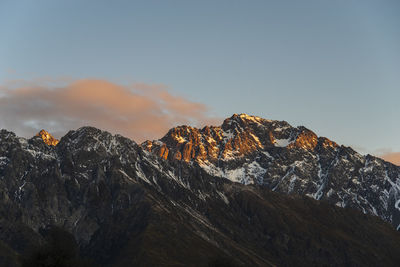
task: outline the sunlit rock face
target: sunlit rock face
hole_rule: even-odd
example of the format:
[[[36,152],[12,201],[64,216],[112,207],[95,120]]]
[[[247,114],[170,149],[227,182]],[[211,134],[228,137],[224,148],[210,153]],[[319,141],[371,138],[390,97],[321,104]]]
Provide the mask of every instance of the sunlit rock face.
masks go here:
[[[195,162],[209,171],[214,175],[218,173],[226,178],[244,183],[262,183],[263,173],[265,174],[265,168],[258,165],[271,164],[272,154],[281,153],[316,153],[316,149],[332,150],[338,147],[336,143],[324,137],[319,137],[311,131],[304,127],[293,127],[284,121],[275,121],[245,114],[234,114],[233,116],[225,120],[221,126],[209,126],[199,129],[188,126],[173,127],[161,140],[147,141],[142,144],[142,148],[157,155],[166,160],[175,160],[187,162]],[[247,172],[235,171],[249,160],[253,161],[252,170],[257,173],[252,174]]]
[[[235,114],[230,118],[226,119],[221,126],[207,126],[202,129],[199,129],[188,126],[181,126],[171,129],[162,139],[154,141],[147,141],[141,146],[148,151],[152,151],[165,159],[172,159],[181,160],[186,162],[195,161],[200,162],[204,161],[215,162],[219,160],[228,161],[240,157],[246,156],[258,151],[266,151],[273,148],[280,147],[284,147],[288,149],[301,149],[313,151],[319,143],[324,143],[325,148],[331,147],[335,149],[338,145],[326,138],[320,138],[314,133],[304,127],[294,128],[284,121],[273,121],[245,114]]]
[[[36,136],[38,136],[42,138],[43,142],[50,146],[56,146],[59,142],[59,140],[55,138],[49,133],[46,131],[42,129]]]
[[[249,116],[244,114],[238,115],[236,114],[230,118],[225,120],[221,126],[207,126],[202,129],[199,129],[188,126],[181,126],[171,129],[162,139],[155,141],[149,141],[145,142],[143,147],[149,151],[149,147],[158,154],[162,153],[165,158],[165,154],[159,151],[169,151],[167,158],[181,160],[188,162],[193,160],[198,161],[207,161],[214,162],[220,160],[228,160],[237,157],[245,156],[266,147],[274,147],[273,140],[265,135],[274,126],[277,126],[285,122],[276,122],[272,125],[270,121],[253,116]]]
[[[274,191],[290,194],[296,194],[305,195],[318,200],[326,200],[338,206],[355,208],[367,213],[377,215],[393,224],[396,228],[400,229],[400,168],[383,160],[369,155],[363,156],[349,147],[341,146],[325,137],[319,137],[312,131],[302,126],[294,127],[283,121],[269,120],[245,114],[235,114],[231,117],[226,119],[221,126],[209,126],[199,129],[187,126],[181,126],[173,128],[160,140],[144,142],[142,148],[168,161],[192,164],[202,169],[212,176],[224,178],[244,184],[255,184],[267,187]]]

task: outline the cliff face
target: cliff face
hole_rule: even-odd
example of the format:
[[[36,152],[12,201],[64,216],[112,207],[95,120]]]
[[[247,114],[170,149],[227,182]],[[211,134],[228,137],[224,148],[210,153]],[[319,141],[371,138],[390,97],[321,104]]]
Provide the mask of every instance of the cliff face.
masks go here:
[[[205,161],[215,162],[219,160],[229,160],[249,155],[257,151],[262,151],[277,147],[285,147],[289,149],[296,149],[300,148],[312,151],[316,148],[318,144],[322,145],[326,148],[336,148],[338,145],[326,138],[318,138],[316,134],[309,130],[303,127],[294,128],[284,121],[272,121],[244,114],[239,115],[235,114],[230,118],[226,119],[222,125],[218,127],[212,126],[207,126],[202,129],[199,129],[188,126],[181,126],[171,129],[162,139],[154,141],[147,141],[141,145],[146,150],[154,152],[164,159],[172,159],[181,160],[188,162],[193,160],[198,162]]]

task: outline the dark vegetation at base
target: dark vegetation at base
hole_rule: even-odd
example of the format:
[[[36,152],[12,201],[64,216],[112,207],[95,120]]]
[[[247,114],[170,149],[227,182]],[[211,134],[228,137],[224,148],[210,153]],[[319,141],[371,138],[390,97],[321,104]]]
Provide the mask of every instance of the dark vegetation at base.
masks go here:
[[[221,257],[217,258],[211,259],[208,265],[208,267],[244,267],[243,265],[239,265],[234,259],[224,257]]]
[[[82,249],[86,257],[94,259],[95,263],[84,259],[79,255],[77,243],[71,234],[57,227],[53,227],[40,232],[44,240],[37,239],[37,247],[23,249],[21,258],[22,265],[17,264],[18,254],[5,243],[0,242],[0,266],[20,267],[50,267],[54,266],[67,267],[105,266],[109,267],[142,266],[202,266],[207,267],[269,266],[273,265],[282,266],[396,266],[400,260],[400,236],[391,226],[374,216],[366,215],[354,210],[338,208],[323,201],[316,201],[306,197],[281,195],[250,186],[243,190],[243,186],[232,184],[227,194],[229,205],[212,200],[204,210],[205,217],[216,230],[212,230],[199,223],[178,207],[173,207],[165,201],[163,210],[156,202],[150,207],[148,200],[143,203],[138,202],[134,210],[127,210],[125,214],[118,214],[118,220],[105,226],[97,232],[90,246]]]
[[[2,241],[0,241],[0,266],[15,267],[17,267],[19,264],[18,254],[13,250],[6,244]]]
[[[44,231],[45,239],[45,244],[30,248],[25,254],[21,256],[21,267],[90,267],[94,266],[93,260],[83,259],[79,256],[79,249],[74,237],[74,236],[61,228],[57,227],[52,227]]]

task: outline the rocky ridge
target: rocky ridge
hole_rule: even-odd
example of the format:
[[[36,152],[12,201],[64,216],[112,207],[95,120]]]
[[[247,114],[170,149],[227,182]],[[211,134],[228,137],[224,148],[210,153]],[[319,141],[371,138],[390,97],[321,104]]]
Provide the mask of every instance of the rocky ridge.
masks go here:
[[[223,161],[227,161],[249,155],[257,151],[278,147],[286,147],[290,149],[302,148],[308,150],[313,150],[319,145],[325,147],[337,148],[337,144],[324,137],[318,138],[316,134],[304,127],[293,128],[286,121],[273,121],[254,116],[250,116],[246,114],[235,114],[230,118],[226,119],[221,126],[207,126],[202,129],[199,129],[188,126],[181,126],[171,129],[162,139],[154,141],[146,141],[141,146],[148,151],[153,151],[161,157],[165,159],[172,159],[181,160],[188,162],[194,160],[198,162],[207,161],[212,162]]]
[[[211,175],[224,178],[244,184],[258,184],[280,193],[305,195],[318,200],[326,200],[340,207],[349,207],[358,209],[365,213],[376,215],[391,223],[398,229],[400,228],[400,167],[370,155],[363,156],[349,147],[342,146],[324,137],[319,137],[312,131],[304,127],[293,127],[284,121],[275,121],[245,114],[235,114],[230,118],[226,119],[220,127],[206,127],[199,129],[187,126],[181,126],[171,129],[164,137],[159,140],[143,142],[142,146],[145,150],[150,151],[165,160],[174,161],[180,161],[197,165]]]
[[[362,266],[375,265],[396,266],[400,258],[400,235],[376,216],[366,215],[348,208],[363,209],[353,204],[365,197],[372,204],[370,189],[387,190],[386,207],[382,212],[395,220],[396,197],[397,167],[379,159],[361,156],[349,148],[340,146],[325,138],[319,137],[303,127],[295,128],[284,122],[270,121],[242,114],[227,119],[221,127],[207,127],[201,130],[188,127],[173,129],[161,140],[137,144],[132,140],[91,127],[85,127],[67,133],[56,146],[46,145],[38,135],[30,139],[17,137],[13,132],[0,130],[0,264],[7,262],[7,266],[17,266],[16,257],[36,244],[43,242],[42,230],[52,225],[61,227],[74,235],[84,256],[93,258],[99,266],[206,266],[211,258],[225,256],[245,266],[292,266],[296,264],[306,266],[336,265]],[[324,196],[330,195],[322,185],[321,178],[329,189],[334,184],[337,196],[346,191],[349,195],[342,206]],[[348,169],[353,174],[362,173],[363,184],[355,188],[353,181],[341,176]],[[389,186],[378,174],[386,171],[391,182]],[[199,153],[201,143],[205,152]],[[290,194],[279,194],[271,190]],[[378,198],[376,206],[383,200]]]

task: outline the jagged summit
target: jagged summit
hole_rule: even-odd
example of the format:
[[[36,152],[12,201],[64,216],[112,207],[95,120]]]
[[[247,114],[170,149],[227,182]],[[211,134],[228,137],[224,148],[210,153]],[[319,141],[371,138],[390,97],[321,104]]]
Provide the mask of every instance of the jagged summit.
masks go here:
[[[44,142],[45,143],[50,146],[56,146],[59,142],[59,140],[53,137],[50,133],[43,129],[35,135],[41,137]]]
[[[246,113],[243,113],[239,114],[234,114],[230,117],[225,119],[220,127],[225,128],[229,128],[235,126],[253,125],[264,124],[272,123],[274,122],[278,122],[278,121],[266,119],[257,116],[245,114]]]
[[[310,130],[304,127],[293,127],[285,121],[268,120],[255,116],[244,114],[235,114],[229,118],[225,119],[221,126],[207,126],[201,129],[188,126],[180,126],[172,128],[164,137],[156,141],[147,141],[141,145],[147,150],[154,152],[164,159],[170,158],[171,159],[183,160],[187,162],[194,160],[199,162],[204,161],[229,160],[251,154],[257,151],[265,151],[272,148],[283,147],[290,149],[299,149],[314,150],[318,146],[335,148],[338,145],[326,138],[319,137]]]
[[[267,122],[271,122],[274,120],[270,120],[266,119],[253,115],[246,114],[244,113],[238,114],[234,113],[230,118],[228,118],[224,120],[228,122],[231,121],[238,121],[249,122],[260,123]]]

